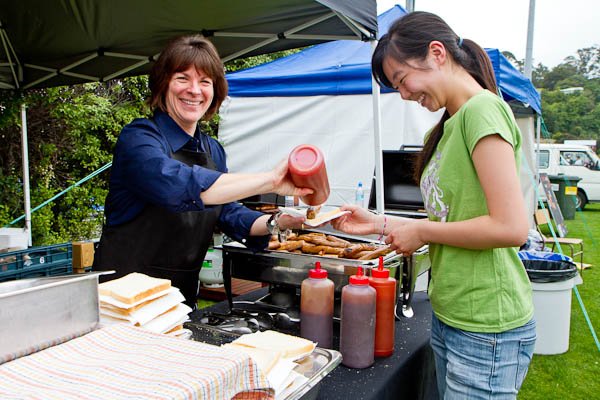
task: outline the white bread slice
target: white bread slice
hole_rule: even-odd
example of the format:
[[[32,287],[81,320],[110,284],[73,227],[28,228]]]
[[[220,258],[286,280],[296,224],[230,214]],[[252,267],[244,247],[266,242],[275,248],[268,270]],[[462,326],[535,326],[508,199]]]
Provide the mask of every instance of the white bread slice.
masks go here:
[[[170,280],[166,279],[155,278],[139,273],[131,273],[118,279],[105,282],[99,285],[99,294],[102,296],[109,296],[126,304],[133,304],[153,294],[169,289],[172,286]]]
[[[242,352],[250,356],[256,363],[260,369],[265,375],[269,374],[271,370],[277,363],[282,356],[282,352],[274,350],[263,349],[245,346],[234,343],[229,343],[221,346],[222,347],[231,350]]]
[[[306,339],[286,334],[271,330],[261,332],[257,332],[250,334],[245,334],[236,339],[233,343],[238,345],[262,349],[280,351],[283,358],[295,358],[301,355],[311,353],[314,349],[316,344]]]

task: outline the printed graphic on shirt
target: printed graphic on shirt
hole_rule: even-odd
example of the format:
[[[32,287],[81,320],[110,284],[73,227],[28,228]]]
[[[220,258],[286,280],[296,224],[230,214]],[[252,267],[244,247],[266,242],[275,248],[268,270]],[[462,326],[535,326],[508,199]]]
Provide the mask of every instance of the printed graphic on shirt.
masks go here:
[[[426,209],[429,215],[433,215],[440,218],[441,222],[446,222],[446,218],[449,212],[449,206],[443,202],[444,193],[439,186],[439,168],[442,155],[438,150],[426,169],[421,182],[421,189]]]

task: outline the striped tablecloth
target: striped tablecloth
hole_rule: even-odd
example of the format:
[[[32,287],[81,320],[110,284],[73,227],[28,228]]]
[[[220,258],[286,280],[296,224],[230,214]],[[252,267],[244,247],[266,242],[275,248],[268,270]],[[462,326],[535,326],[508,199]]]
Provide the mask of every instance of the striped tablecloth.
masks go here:
[[[246,355],[206,344],[150,332],[146,330],[122,324],[118,324],[97,330],[83,336],[19,359],[0,365],[0,399],[7,399],[162,399],[273,399],[273,391],[264,375],[258,369],[255,363]]]

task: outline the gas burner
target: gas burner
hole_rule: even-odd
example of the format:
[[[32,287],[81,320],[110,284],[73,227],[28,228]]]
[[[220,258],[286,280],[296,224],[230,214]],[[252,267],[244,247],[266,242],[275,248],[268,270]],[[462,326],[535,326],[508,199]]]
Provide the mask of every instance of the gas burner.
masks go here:
[[[253,333],[262,330],[272,329],[274,323],[272,317],[267,313],[252,313],[238,310],[234,310],[228,314],[223,314],[211,312],[206,312],[199,321],[202,324],[218,328],[225,331],[240,334]]]

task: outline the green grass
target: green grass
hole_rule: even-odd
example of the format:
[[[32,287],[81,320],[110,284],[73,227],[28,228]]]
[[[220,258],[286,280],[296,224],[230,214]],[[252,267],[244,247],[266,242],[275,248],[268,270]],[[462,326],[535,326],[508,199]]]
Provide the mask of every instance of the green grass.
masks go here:
[[[597,347],[578,300],[573,290],[572,295],[570,337],[569,349],[566,353],[558,355],[534,355],[525,381],[518,396],[519,400],[578,399],[600,399],[600,351]],[[600,204],[587,205],[583,213],[578,212],[574,220],[567,220],[568,237],[584,238],[584,262],[594,265],[583,272],[583,284],[576,286],[597,336],[600,339]]]

